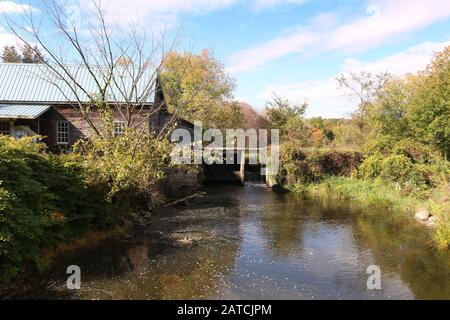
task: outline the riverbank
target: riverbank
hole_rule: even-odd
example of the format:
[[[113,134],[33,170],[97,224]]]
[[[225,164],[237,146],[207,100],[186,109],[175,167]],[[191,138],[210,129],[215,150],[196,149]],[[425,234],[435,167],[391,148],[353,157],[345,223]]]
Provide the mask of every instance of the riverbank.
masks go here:
[[[413,218],[416,211],[423,210],[428,210],[433,216],[437,217],[437,221],[434,227],[430,229],[430,238],[434,245],[441,249],[450,249],[450,199],[448,195],[450,192],[450,185],[443,185],[438,188],[429,189],[415,194],[401,188],[398,185],[379,180],[363,180],[345,177],[328,177],[317,183],[301,184],[295,184],[287,186],[287,189],[295,193],[299,193],[309,196],[342,199],[349,200],[355,204],[364,207],[377,207],[386,209],[393,213],[393,219]]]
[[[128,168],[136,180],[127,180],[128,176],[121,171],[120,178],[126,181],[126,186],[113,185],[109,184],[116,175],[94,158],[79,153],[61,154],[49,153],[44,144],[34,142],[33,138],[16,139],[0,134],[0,285],[5,284],[24,273],[39,273],[51,263],[51,256],[57,248],[65,246],[79,239],[95,238],[105,232],[136,218],[145,219],[150,205],[154,206],[158,199],[156,192],[160,191],[148,176],[141,175],[137,172],[150,172],[150,169]],[[139,190],[132,185],[142,178],[151,186],[146,189],[143,183]],[[111,160],[109,165],[124,164],[123,160]],[[163,178],[162,173],[158,181]]]

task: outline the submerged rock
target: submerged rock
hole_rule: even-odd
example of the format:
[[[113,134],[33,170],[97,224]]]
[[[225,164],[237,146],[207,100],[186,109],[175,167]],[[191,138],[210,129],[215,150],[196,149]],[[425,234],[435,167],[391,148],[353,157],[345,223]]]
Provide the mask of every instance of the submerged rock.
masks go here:
[[[431,215],[428,210],[423,209],[419,211],[415,214],[415,219],[423,222],[428,220]]]

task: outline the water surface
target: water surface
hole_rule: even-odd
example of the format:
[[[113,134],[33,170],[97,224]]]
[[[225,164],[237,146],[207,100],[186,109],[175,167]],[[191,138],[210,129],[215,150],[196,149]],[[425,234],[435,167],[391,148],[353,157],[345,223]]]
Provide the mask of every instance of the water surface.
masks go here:
[[[126,299],[412,299],[450,299],[450,257],[448,252],[438,252],[427,243],[429,230],[408,219],[396,219],[394,214],[377,209],[357,209],[342,201],[317,199],[309,200],[297,195],[276,193],[261,185],[213,186],[206,188],[207,195],[192,201],[186,206],[168,209],[153,217],[151,227],[142,227],[138,235],[122,239],[111,239],[97,246],[60,259],[54,273],[39,289],[24,294],[29,298]],[[65,290],[65,265],[78,264],[82,271],[82,290],[76,291]],[[368,290],[366,270],[372,264],[381,268],[382,290]]]

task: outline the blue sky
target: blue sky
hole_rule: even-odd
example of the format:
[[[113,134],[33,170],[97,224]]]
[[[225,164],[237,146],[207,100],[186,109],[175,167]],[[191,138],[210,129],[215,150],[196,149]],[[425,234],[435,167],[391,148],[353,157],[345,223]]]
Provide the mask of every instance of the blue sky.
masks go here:
[[[450,0],[383,0],[363,1],[347,0],[341,1],[285,0],[166,0],[162,1],[146,0],[104,0],[109,20],[124,24],[136,19],[156,28],[163,27],[180,34],[180,48],[187,48],[199,51],[203,48],[211,49],[237,81],[236,98],[254,105],[259,110],[274,91],[293,100],[309,100],[310,106],[307,111],[308,116],[340,117],[349,115],[356,104],[337,88],[335,77],[343,72],[367,70],[373,72],[388,70],[398,76],[424,68],[431,59],[432,53],[441,50],[450,43]],[[20,2],[0,0],[0,12],[10,15],[18,14],[20,10],[16,5]],[[15,39],[4,29],[0,29],[0,46],[10,43]],[[69,0],[70,5],[80,8],[81,17],[90,0]],[[42,1],[31,0],[29,4],[38,12]]]

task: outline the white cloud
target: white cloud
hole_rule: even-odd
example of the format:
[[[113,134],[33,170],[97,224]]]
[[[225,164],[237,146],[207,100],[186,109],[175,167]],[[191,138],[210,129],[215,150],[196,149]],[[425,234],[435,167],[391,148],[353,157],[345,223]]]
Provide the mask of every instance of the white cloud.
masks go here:
[[[368,6],[364,15],[350,21],[338,23],[337,15],[321,15],[311,20],[309,24],[288,34],[284,34],[267,42],[258,44],[251,48],[244,49],[233,54],[227,59],[230,71],[235,72],[248,71],[259,67],[292,54],[296,54],[311,51],[325,51],[338,50],[348,52],[358,52],[377,47],[397,37],[414,31],[442,20],[450,16],[450,1],[446,0],[401,0],[395,1],[377,0]],[[299,41],[296,39],[304,39],[308,37],[308,41]],[[293,43],[289,43],[291,39]]]
[[[180,16],[185,14],[192,13],[200,14],[203,13],[228,7],[236,3],[237,0],[197,0],[193,1],[183,0],[109,0],[102,3],[107,22],[124,26],[138,23],[153,27],[163,27],[164,29],[172,27],[177,23]],[[78,0],[79,6],[85,14],[87,9],[92,9],[93,5],[92,0]]]
[[[267,88],[261,96],[265,100],[269,99],[273,92],[275,92],[279,95],[287,98],[293,101],[302,101],[306,99],[308,101],[309,105],[306,112],[306,117],[319,116],[325,116],[331,118],[347,116],[350,110],[348,108],[349,104],[349,100],[343,97],[337,86],[337,83],[333,77],[321,80],[313,81],[307,81],[296,83],[281,85],[272,85]]]
[[[397,53],[380,59],[376,61],[366,63],[356,59],[346,59],[344,62],[344,71],[358,72],[363,70],[375,73],[384,71],[388,71],[392,74],[400,76],[410,72],[415,72],[425,68],[430,61],[432,54],[436,52],[441,51],[446,47],[450,45],[450,41],[445,42],[425,42],[407,49],[403,52]]]
[[[18,38],[15,35],[8,33],[0,26],[0,50],[1,50],[6,46],[15,45],[16,47],[20,43]]]
[[[369,49],[377,46],[394,37],[407,32],[411,32],[426,26],[450,16],[450,1],[446,0],[403,0],[393,1],[381,0],[367,7],[367,16],[341,26],[334,32],[327,46],[328,49],[343,49],[347,51],[357,51]]]
[[[0,14],[8,15],[13,14],[19,14],[31,11],[36,12],[40,11],[36,8],[25,4],[17,3],[12,1],[8,1],[0,0]],[[0,25],[0,53],[5,46],[9,46],[13,45],[17,47],[21,46],[21,41],[14,35],[6,31],[5,28]]]
[[[0,13],[8,14],[17,13],[21,13],[31,10],[36,11],[38,10],[28,5],[16,3],[11,1],[1,1],[0,4]]]
[[[262,99],[268,99],[273,92],[294,100],[301,100],[306,98],[310,104],[305,115],[309,117],[313,116],[334,117],[346,117],[355,109],[357,102],[343,95],[343,92],[339,89],[335,79],[338,75],[333,77],[315,81],[309,81],[279,85],[275,84],[270,86],[265,89],[261,96]],[[443,50],[446,46],[450,45],[450,41],[445,42],[426,42],[409,48],[403,52],[398,53],[387,56],[374,61],[366,62],[354,59],[346,59],[341,72],[358,72],[364,70],[374,73],[389,71],[393,74],[401,77],[407,73],[413,73],[423,69],[430,63],[433,53]]]
[[[228,60],[232,66],[227,70],[232,73],[236,73],[245,70],[256,68],[264,65],[269,62],[276,60],[283,57],[287,54],[301,51],[309,45],[317,41],[316,37],[314,35],[307,32],[295,33],[297,34],[281,37],[273,40],[250,49],[241,51],[236,54],[229,57]]]
[[[213,0],[108,0],[105,8],[107,13],[107,20],[126,25],[132,23],[145,21],[153,25],[166,25],[166,27],[170,27],[177,23],[180,16],[187,14],[200,14],[231,7],[239,3],[247,5],[255,10],[259,11],[282,5],[291,4],[302,4],[308,0]],[[81,7],[86,8],[92,7],[92,0],[78,0]]]
[[[309,0],[253,0],[252,3],[253,8],[257,10],[262,10],[283,5],[299,5],[303,4]]]

